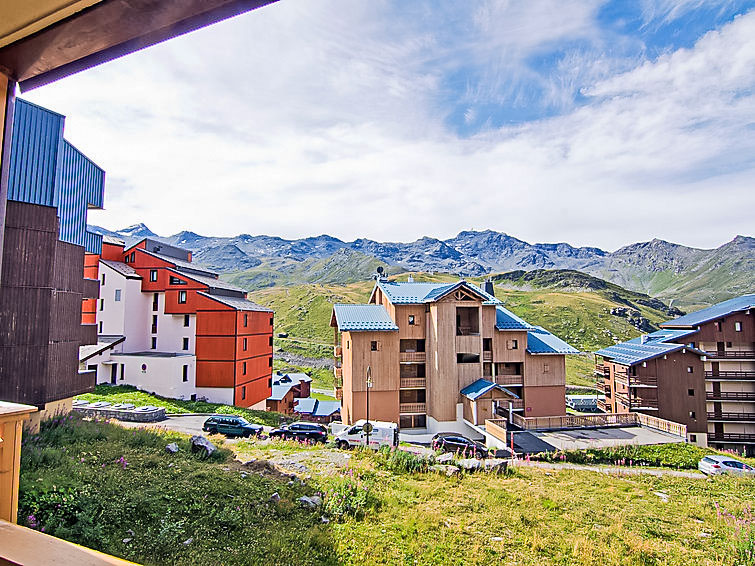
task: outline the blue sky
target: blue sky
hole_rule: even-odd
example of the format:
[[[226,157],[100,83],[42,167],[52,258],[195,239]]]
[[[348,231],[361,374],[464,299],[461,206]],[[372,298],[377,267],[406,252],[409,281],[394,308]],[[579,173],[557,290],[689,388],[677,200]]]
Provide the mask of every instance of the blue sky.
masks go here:
[[[91,213],[91,221],[112,229],[143,221],[163,236],[185,229],[207,235],[268,234],[292,238],[325,233],[346,239],[412,240],[422,236],[449,237],[464,229],[495,229],[532,242],[564,241],[609,249],[656,237],[698,247],[715,247],[739,234],[752,235],[755,189],[755,3],[695,0],[623,1],[428,1],[284,0],[269,6],[21,95],[68,116],[65,136],[108,171],[106,211]]]

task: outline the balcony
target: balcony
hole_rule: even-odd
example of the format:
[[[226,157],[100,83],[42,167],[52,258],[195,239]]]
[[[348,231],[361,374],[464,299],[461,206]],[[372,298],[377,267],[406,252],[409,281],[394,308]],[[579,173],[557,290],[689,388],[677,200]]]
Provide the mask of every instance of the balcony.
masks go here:
[[[706,399],[710,401],[734,401],[755,402],[755,392],[706,392]]]
[[[495,382],[497,385],[508,386],[523,386],[523,375],[516,375],[499,375],[495,376]]]
[[[755,413],[745,412],[740,413],[738,412],[724,412],[718,413],[712,412],[708,412],[707,415],[709,421],[734,422],[755,422]]]
[[[492,362],[493,356],[491,351],[483,351],[482,358],[484,362]]]
[[[342,356],[342,347],[340,346],[334,346],[333,351],[333,356],[336,358],[338,358]]]
[[[609,377],[609,367],[603,364],[596,364],[595,369],[595,375],[601,377],[601,378],[605,378]]]
[[[401,377],[400,380],[400,389],[407,389],[426,388],[426,378],[422,377]]]
[[[405,362],[424,363],[426,360],[426,352],[399,352],[399,362]]]
[[[607,409],[608,406],[605,400],[598,399],[597,403],[597,407],[600,411],[605,412],[603,413],[608,412]]]
[[[721,371],[717,372],[709,371],[705,371],[705,378],[713,380],[732,380],[749,381],[755,379],[755,371]]]
[[[638,397],[630,397],[625,394],[617,393],[615,395],[616,400],[628,408],[635,410],[640,410],[644,409],[651,410],[658,410],[658,399]]]
[[[708,442],[732,442],[755,443],[755,433],[722,433],[718,434],[712,433],[708,433]]]
[[[657,388],[657,384],[658,380],[657,377],[651,376],[629,376],[628,383],[629,387],[633,387],[644,388],[644,387]]]
[[[426,414],[426,403],[400,403],[399,408],[401,414]]]
[[[706,351],[706,357],[713,359],[755,359],[755,351],[731,350],[726,351]]]

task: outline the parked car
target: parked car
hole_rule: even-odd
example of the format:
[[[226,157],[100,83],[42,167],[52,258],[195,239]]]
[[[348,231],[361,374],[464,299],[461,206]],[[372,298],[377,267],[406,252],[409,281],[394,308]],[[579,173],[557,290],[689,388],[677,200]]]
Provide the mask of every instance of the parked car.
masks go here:
[[[399,439],[398,426],[395,422],[372,421],[371,419],[370,424],[372,427],[369,437],[369,445],[371,448],[378,449],[383,446],[397,447]],[[362,419],[337,434],[335,438],[337,446],[342,449],[346,449],[357,446],[366,446],[367,440],[367,435],[364,430],[364,426],[367,421]]]
[[[729,456],[715,455],[711,455],[705,457],[698,462],[698,470],[708,475],[732,474],[739,475],[755,476],[755,468],[752,467]]]
[[[292,423],[292,424],[275,429],[268,435],[272,438],[293,439],[304,441],[317,442],[326,443],[328,438],[327,428],[322,424],[303,422]]]
[[[481,442],[475,441],[456,433],[438,433],[431,439],[431,446],[433,450],[445,452],[456,453],[479,459],[488,457],[488,448]]]
[[[203,431],[211,433],[217,433],[232,436],[250,437],[253,435],[258,436],[262,433],[263,429],[261,425],[250,423],[241,416],[231,415],[213,415],[206,420],[203,425]]]

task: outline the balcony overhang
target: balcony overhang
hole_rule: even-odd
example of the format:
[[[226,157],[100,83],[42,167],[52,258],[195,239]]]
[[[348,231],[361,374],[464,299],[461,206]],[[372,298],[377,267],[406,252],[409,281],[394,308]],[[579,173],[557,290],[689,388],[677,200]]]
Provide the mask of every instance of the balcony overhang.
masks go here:
[[[0,25],[0,71],[18,82],[22,91],[33,89],[86,69],[271,3],[277,0],[132,0],[125,2],[118,0],[88,0],[69,2],[49,0],[42,3],[25,0],[11,0],[8,12],[14,16],[4,25]]]

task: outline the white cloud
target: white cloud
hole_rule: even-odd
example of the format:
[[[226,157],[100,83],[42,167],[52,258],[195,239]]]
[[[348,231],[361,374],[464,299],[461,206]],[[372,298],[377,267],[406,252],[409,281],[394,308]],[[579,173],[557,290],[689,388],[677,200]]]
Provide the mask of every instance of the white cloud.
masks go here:
[[[385,240],[410,240],[422,235],[447,237],[469,227],[498,229],[530,241],[561,241],[610,248],[658,236],[691,245],[713,246],[752,227],[751,216],[741,211],[755,208],[753,149],[755,12],[703,37],[692,49],[676,51],[627,69],[628,59],[610,59],[601,48],[607,40],[593,20],[596,6],[578,1],[567,10],[559,4],[491,2],[469,14],[417,3],[406,15],[384,2],[282,2],[92,70],[31,93],[28,98],[68,115],[66,137],[108,171],[107,211],[90,214],[90,220],[115,229],[141,220],[160,234],[187,229],[208,235],[263,233],[294,237],[325,233],[348,239],[365,236]],[[446,127],[449,75],[474,66],[474,81],[457,86],[456,98],[470,123],[479,118],[477,102],[513,103],[526,92],[507,83],[522,85],[528,58],[549,46],[578,39],[591,43],[593,49],[567,51],[552,76],[531,78],[565,114],[462,139]],[[587,103],[577,107],[568,93],[587,81]]]

